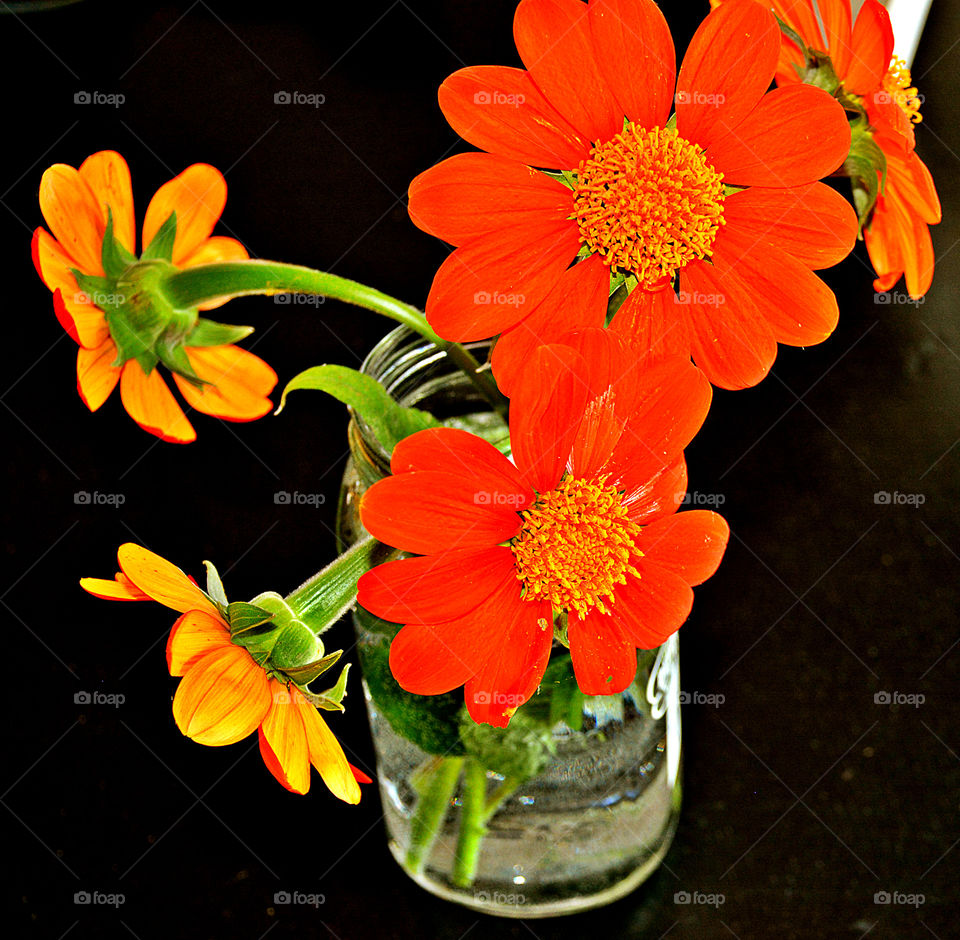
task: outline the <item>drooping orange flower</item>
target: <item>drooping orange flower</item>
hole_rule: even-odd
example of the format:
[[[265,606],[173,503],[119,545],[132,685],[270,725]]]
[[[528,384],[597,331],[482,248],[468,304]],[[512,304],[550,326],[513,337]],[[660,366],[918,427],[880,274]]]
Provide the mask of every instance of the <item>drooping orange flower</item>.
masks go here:
[[[141,427],[169,442],[188,443],[196,438],[193,427],[155,366],[148,372],[134,358],[118,364],[118,341],[101,305],[110,301],[79,289],[73,270],[94,277],[103,277],[102,247],[110,216],[116,241],[132,256],[136,249],[135,218],[129,167],[115,151],[101,151],[90,156],[78,169],[59,163],[45,170],[40,187],[40,207],[50,231],[38,227],[31,246],[35,268],[54,295],[55,312],[62,326],[78,344],[77,385],[80,396],[91,412],[101,407],[119,382],[121,399],[126,410]],[[172,213],[176,212],[177,225],[171,260],[174,267],[185,268],[215,262],[247,259],[248,253],[236,239],[211,235],[226,202],[226,185],[222,175],[211,165],[195,164],[157,190],[147,209],[143,224],[142,247],[147,248]],[[262,359],[231,343],[218,345],[199,344],[184,344],[185,355],[201,385],[175,373],[174,380],[190,408],[228,421],[249,421],[264,416],[273,407],[268,397],[278,377]],[[216,301],[199,308],[209,309],[220,305]]]
[[[839,317],[834,295],[812,271],[836,264],[856,242],[856,219],[850,204],[818,180],[840,167],[850,147],[850,128],[841,106],[822,90],[800,85],[768,92],[780,54],[780,32],[773,13],[752,0],[729,0],[700,25],[677,74],[673,43],[666,21],[652,0],[521,0],[514,21],[514,37],[526,70],[493,66],[464,68],[448,78],[439,89],[440,106],[448,122],[467,141],[487,152],[456,155],[417,177],[410,186],[410,216],[420,228],[457,246],[435,276],[426,307],[431,325],[445,339],[470,340],[500,334],[493,356],[494,373],[508,395],[532,350],[573,328],[603,325],[613,274],[626,277],[635,294],[670,294],[665,298],[633,301],[646,315],[643,333],[669,342],[696,361],[713,383],[730,389],[753,385],[769,371],[779,342],[807,346],[829,337]]]
[[[366,528],[381,541],[421,557],[385,563],[360,577],[357,602],[378,616],[404,625],[390,645],[390,666],[400,686],[411,692],[428,696],[464,686],[465,705],[475,721],[503,727],[540,685],[554,639],[554,616],[565,613],[569,648],[577,682],[585,694],[614,694],[628,687],[637,672],[637,649],[655,648],[680,627],[692,609],[693,587],[711,576],[720,562],[730,531],[721,516],[705,510],[676,513],[687,487],[683,449],[703,423],[711,397],[710,384],[688,360],[673,358],[638,370],[634,351],[612,330],[596,328],[570,333],[559,343],[539,347],[530,358],[512,401],[509,432],[515,464],[485,440],[458,429],[440,428],[418,432],[397,444],[392,456],[392,475],[374,484],[361,499],[361,517]]]
[[[926,293],[932,281],[935,263],[929,226],[941,222],[940,201],[928,169],[916,154],[914,126],[921,121],[920,100],[906,63],[893,55],[894,37],[888,12],[878,0],[865,0],[853,26],[850,0],[805,0],[772,0],[778,15],[802,38],[808,47],[828,54],[845,93],[859,97],[874,129],[873,137],[888,161],[885,183],[863,235],[877,277],[874,283],[876,291],[890,290],[904,275],[909,294],[916,299]],[[796,43],[784,35],[777,79],[781,86],[801,81],[805,67],[803,56]]]
[[[350,804],[360,802],[358,782],[370,782],[370,778],[348,763],[340,746],[318,711],[295,686],[267,673],[242,646],[232,643],[229,627],[220,609],[188,576],[165,559],[134,543],[126,543],[117,551],[120,570],[114,580],[85,578],[79,582],[85,591],[104,599],[126,601],[153,600],[180,613],[167,642],[167,663],[171,676],[182,677],[173,700],[173,716],[182,733],[196,742],[212,746],[230,745],[258,731],[262,757],[268,769],[287,789],[302,794],[309,791],[311,763],[334,795]]]

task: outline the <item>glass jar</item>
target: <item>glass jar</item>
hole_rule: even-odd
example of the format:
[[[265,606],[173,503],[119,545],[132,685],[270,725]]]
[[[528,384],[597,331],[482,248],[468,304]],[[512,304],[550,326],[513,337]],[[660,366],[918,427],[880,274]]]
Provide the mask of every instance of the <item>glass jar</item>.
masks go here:
[[[622,694],[584,697],[575,685],[567,649],[556,643],[540,690],[516,712],[507,730],[472,723],[462,705],[462,689],[442,696],[415,696],[399,688],[388,669],[389,644],[399,628],[357,607],[354,618],[368,714],[377,757],[377,771],[390,850],[413,880],[434,894],[492,915],[529,918],[573,913],[608,903],[634,890],[654,871],[668,850],[677,824],[681,794],[681,750],[678,643],[675,635],[657,649],[639,652],[637,678]],[[387,334],[366,359],[361,370],[379,380],[399,403],[428,410],[446,424],[469,429],[507,450],[507,426],[489,409],[463,374],[436,348],[404,327]],[[357,505],[364,490],[389,472],[389,458],[362,419],[355,415],[347,432],[352,455],[344,475],[338,511],[338,534],[344,548],[363,535]],[[490,344],[479,343],[469,346],[482,362]]]

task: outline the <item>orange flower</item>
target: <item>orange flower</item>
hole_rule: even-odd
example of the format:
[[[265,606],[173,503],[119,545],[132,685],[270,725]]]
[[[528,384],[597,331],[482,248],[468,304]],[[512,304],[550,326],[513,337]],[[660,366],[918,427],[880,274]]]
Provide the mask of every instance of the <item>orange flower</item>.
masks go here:
[[[212,746],[232,745],[258,730],[261,754],[268,769],[289,790],[303,794],[310,789],[310,764],[316,767],[328,788],[343,801],[356,804],[361,796],[357,781],[370,783],[370,778],[347,762],[342,749],[314,705],[295,687],[261,667],[244,647],[234,644],[222,610],[195,583],[171,563],[140,546],[126,542],[118,551],[119,572],[114,580],[83,578],[80,583],[87,592],[104,599],[130,601],[154,600],[182,614],[173,626],[167,645],[167,663],[171,675],[181,677],[173,702],[173,716],[182,733],[199,743]]]
[[[639,329],[692,358],[714,384],[731,389],[757,384],[769,371],[780,343],[803,346],[826,340],[839,319],[836,299],[814,272],[839,262],[855,244],[857,225],[850,204],[819,180],[839,168],[850,148],[850,129],[843,110],[824,90],[803,86],[769,91],[780,53],[780,32],[773,14],[751,0],[730,0],[701,23],[678,70],[670,30],[654,0],[520,0],[513,31],[525,70],[495,66],[467,67],[448,77],[439,90],[440,107],[454,131],[485,152],[454,155],[416,178],[410,186],[410,217],[420,228],[457,246],[436,273],[425,308],[431,326],[446,339],[464,341],[500,334],[491,362],[498,384],[508,396],[534,349],[572,329],[604,325],[610,288],[622,282],[632,288]]]
[[[34,234],[32,249],[34,264],[43,281],[54,294],[54,308],[61,325],[78,344],[77,379],[79,395],[92,412],[104,403],[119,381],[122,404],[139,426],[169,442],[185,443],[195,440],[195,431],[155,366],[150,368],[135,359],[118,356],[117,323],[111,323],[102,306],[108,302],[81,290],[73,273],[103,278],[103,243],[110,215],[117,244],[132,257],[135,250],[135,218],[129,168],[123,158],[113,151],[92,154],[78,169],[59,163],[45,170],[40,187],[40,208],[51,232],[39,227]],[[195,164],[157,190],[146,211],[142,235],[143,248],[148,246],[174,211],[177,225],[170,261],[179,268],[248,258],[246,250],[235,239],[210,235],[226,203],[226,185],[222,175],[211,165]],[[264,416],[272,407],[268,397],[278,378],[272,369],[255,355],[221,339],[218,345],[190,341],[189,334],[183,346],[185,374],[174,374],[174,379],[189,407],[229,421],[248,421]],[[191,369],[203,384],[189,381],[184,375]],[[218,306],[216,301],[200,309]]]
[[[920,100],[905,61],[893,55],[894,37],[888,12],[877,0],[866,0],[852,26],[850,0],[817,0],[817,10],[813,0],[774,0],[773,5],[778,15],[799,34],[809,48],[828,53],[844,93],[860,98],[875,131],[874,138],[887,160],[886,181],[863,235],[877,276],[874,286],[877,291],[890,290],[904,275],[909,295],[920,298],[929,289],[934,271],[934,255],[928,226],[941,220],[940,202],[929,171],[914,151],[914,125],[920,123]],[[801,81],[805,65],[801,51],[793,41],[784,36],[777,79],[780,85]]]

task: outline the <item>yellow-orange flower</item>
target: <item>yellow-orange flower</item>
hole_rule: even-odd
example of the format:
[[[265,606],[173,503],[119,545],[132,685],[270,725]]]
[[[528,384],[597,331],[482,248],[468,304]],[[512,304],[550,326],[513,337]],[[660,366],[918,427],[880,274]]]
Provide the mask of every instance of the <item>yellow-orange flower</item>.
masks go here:
[[[114,580],[85,578],[79,583],[88,592],[103,599],[127,601],[154,600],[182,614],[171,630],[167,646],[167,661],[170,674],[181,678],[173,702],[173,716],[182,733],[199,743],[212,746],[232,745],[258,730],[261,754],[268,769],[287,789],[302,794],[309,791],[311,763],[334,795],[349,803],[359,803],[360,791],[356,781],[369,782],[369,777],[347,763],[343,750],[317,710],[295,686],[267,673],[242,646],[232,643],[229,628],[220,609],[192,580],[170,562],[140,546],[127,542],[117,551],[120,570]]]
[[[81,398],[92,412],[101,407],[119,382],[122,404],[133,419],[143,428],[169,442],[185,443],[195,440],[196,432],[156,367],[147,372],[134,358],[117,365],[117,345],[104,311],[78,286],[73,270],[95,278],[103,276],[102,247],[110,215],[116,240],[132,256],[136,247],[134,207],[129,168],[120,154],[103,150],[91,156],[77,169],[61,163],[46,169],[40,184],[40,208],[50,230],[39,227],[33,235],[32,254],[38,273],[54,295],[55,313],[63,327],[78,344],[77,385]],[[146,248],[172,213],[176,212],[177,227],[171,261],[178,268],[248,258],[245,248],[235,239],[211,235],[226,202],[226,184],[221,173],[207,164],[194,164],[159,189],[146,209],[141,244]],[[228,421],[250,421],[271,411],[269,395],[277,381],[276,373],[262,359],[232,344],[212,346],[184,346],[184,353],[203,385],[199,387],[179,374],[173,378],[190,408]],[[215,301],[200,308],[220,306]]]

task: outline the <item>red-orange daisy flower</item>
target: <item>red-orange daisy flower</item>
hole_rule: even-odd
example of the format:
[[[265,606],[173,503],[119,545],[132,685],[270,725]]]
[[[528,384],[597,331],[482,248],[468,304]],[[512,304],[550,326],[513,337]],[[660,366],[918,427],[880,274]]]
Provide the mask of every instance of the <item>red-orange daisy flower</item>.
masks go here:
[[[806,345],[826,339],[838,321],[835,297],[812,272],[843,259],[856,241],[856,219],[848,203],[818,180],[839,167],[849,150],[850,132],[842,107],[825,92],[805,85],[768,91],[780,56],[780,33],[774,14],[751,0],[731,0],[705,18],[677,74],[673,42],[660,9],[650,0],[520,0],[513,29],[524,69],[470,66],[445,80],[438,95],[445,118],[463,138],[488,152],[457,155],[420,175],[410,186],[410,216],[420,228],[458,246],[439,269],[426,302],[429,322],[446,339],[465,340],[501,334],[492,360],[498,381],[508,394],[532,348],[576,326],[602,326],[613,273],[643,292],[678,284],[677,300],[663,307],[668,323],[652,325],[656,334],[676,329],[676,341],[718,385],[731,388],[753,385],[768,372],[779,342]]]
[[[893,55],[894,37],[888,12],[877,0],[866,0],[851,27],[851,3],[847,0],[803,0],[773,0],[778,15],[801,37],[808,47],[828,54],[845,93],[859,97],[875,130],[874,139],[882,150],[887,162],[886,178],[863,235],[870,258],[878,276],[873,284],[878,291],[890,290],[904,275],[909,295],[920,298],[929,288],[934,274],[934,255],[928,226],[941,220],[941,206],[929,171],[914,151],[915,142],[914,125],[921,121],[919,98],[905,62]],[[806,65],[798,45],[785,35],[777,78],[780,85],[802,81]]]
[[[195,431],[154,364],[149,370],[134,357],[119,362],[118,340],[113,331],[123,326],[109,321],[97,299],[79,288],[74,272],[93,277],[104,277],[102,247],[110,218],[117,243],[133,257],[136,245],[134,208],[129,168],[123,158],[113,151],[94,153],[77,169],[60,163],[45,170],[40,187],[40,208],[51,232],[39,227],[33,236],[32,253],[37,272],[54,295],[55,312],[62,326],[78,344],[77,385],[80,397],[92,412],[104,403],[119,381],[122,404],[139,426],[169,442],[185,443],[195,440]],[[176,212],[176,233],[170,260],[177,268],[248,258],[246,250],[236,239],[210,235],[226,203],[226,185],[222,175],[211,165],[195,164],[157,190],[147,209],[143,224],[142,247],[147,248],[172,213]],[[209,344],[195,331],[196,344],[183,343],[184,368],[193,372],[199,383],[177,373],[173,378],[190,408],[230,421],[250,421],[271,411],[269,395],[277,381],[276,373],[257,356],[230,343]],[[215,301],[199,309],[220,306]]]
[[[186,575],[168,561],[138,545],[126,543],[118,551],[119,572],[114,580],[86,578],[79,583],[87,592],[104,599],[127,601],[153,600],[182,614],[171,629],[167,647],[167,662],[171,676],[182,677],[173,700],[173,716],[182,733],[198,743],[213,746],[231,745],[258,731],[261,754],[268,769],[287,789],[301,794],[309,791],[311,763],[334,795],[349,803],[359,803],[360,791],[356,781],[369,782],[369,777],[348,763],[342,749],[317,710],[294,685],[281,681],[258,664],[247,650],[231,641],[230,629],[220,608]]]
[[[466,432],[446,427],[419,432],[398,443],[391,458],[393,475],[373,485],[360,503],[363,524],[379,540],[422,557],[389,562],[366,573],[358,583],[358,603],[382,618],[404,625],[391,644],[390,666],[401,687],[418,694],[437,694],[465,685],[466,706],[474,720],[505,727],[516,708],[532,695],[541,680],[554,640],[554,613],[566,612],[568,641],[578,685],[586,694],[611,694],[626,689],[637,671],[636,648],[654,648],[679,628],[691,610],[693,586],[708,578],[718,566],[729,532],[720,515],[700,510],[675,514],[687,485],[683,448],[698,430],[708,410],[712,390],[701,371],[677,357],[639,370],[633,351],[612,331],[595,328],[568,334],[563,343],[538,347],[516,389],[510,416],[513,463],[489,443]]]

